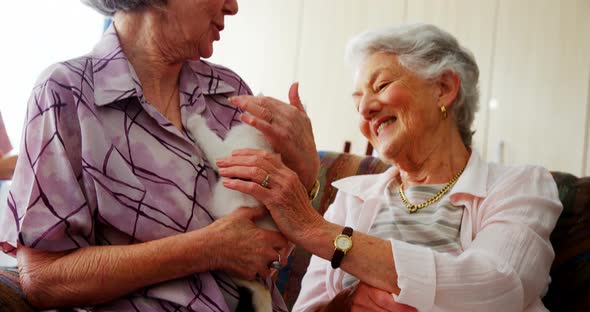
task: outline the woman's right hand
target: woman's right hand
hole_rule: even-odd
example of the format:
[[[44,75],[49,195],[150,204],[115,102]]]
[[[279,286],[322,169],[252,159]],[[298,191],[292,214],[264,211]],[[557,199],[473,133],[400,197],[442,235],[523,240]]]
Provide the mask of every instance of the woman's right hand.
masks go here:
[[[283,256],[289,248],[288,240],[279,232],[266,230],[256,226],[255,221],[267,216],[268,210],[263,207],[250,208],[242,207],[228,215],[217,220],[209,226],[213,245],[211,261],[211,270],[220,270],[242,279],[251,280],[259,276],[265,278],[271,274],[270,264],[279,258],[278,253],[281,252]]]
[[[269,264],[278,258],[277,249],[287,248],[288,244],[285,238],[278,232],[269,231],[256,227],[253,221],[265,215],[266,208],[242,208],[202,229],[142,243],[127,245],[92,246],[61,252],[52,252],[39,250],[18,245],[18,263],[20,274],[21,286],[29,302],[36,307],[43,310],[54,308],[94,305],[112,301],[143,287],[187,276],[195,273],[216,270],[224,270],[243,279],[254,279],[258,273],[263,278],[270,274]]]

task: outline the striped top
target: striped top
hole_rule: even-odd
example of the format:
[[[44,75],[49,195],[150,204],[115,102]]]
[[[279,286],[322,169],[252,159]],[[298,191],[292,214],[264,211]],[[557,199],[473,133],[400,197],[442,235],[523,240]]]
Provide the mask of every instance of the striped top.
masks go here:
[[[460,241],[460,231],[464,206],[454,206],[448,199],[446,195],[435,203],[419,210],[415,213],[410,214],[401,200],[399,193],[399,183],[394,179],[386,186],[381,207],[368,234],[377,237],[387,240],[393,239],[403,241],[407,243],[428,247],[437,252],[446,253],[457,255],[463,252]],[[421,185],[409,187],[404,193],[410,202],[416,204],[421,203],[431,198],[443,188],[446,184],[435,184],[431,185]],[[347,273],[343,277],[343,288],[352,286],[358,279]]]

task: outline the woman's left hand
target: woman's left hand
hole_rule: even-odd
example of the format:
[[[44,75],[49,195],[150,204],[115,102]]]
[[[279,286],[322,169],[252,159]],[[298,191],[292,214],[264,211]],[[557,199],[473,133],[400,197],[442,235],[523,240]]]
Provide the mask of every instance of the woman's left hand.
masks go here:
[[[416,312],[415,308],[395,302],[393,298],[392,294],[377,288],[368,285],[360,281],[357,285],[342,291],[337,295],[332,300],[327,306],[323,308],[322,312],[342,311],[359,312]]]
[[[283,163],[279,154],[261,150],[249,149],[235,150],[230,157],[218,160],[219,173],[223,178],[223,186],[252,196],[266,206],[280,231],[286,236],[289,241],[299,244],[299,240],[304,238],[308,233],[324,220],[311,205],[307,192],[296,173]],[[262,185],[268,175],[267,186]]]
[[[289,97],[290,105],[270,97],[258,96],[237,96],[230,99],[232,104],[249,113],[241,115],[241,120],[262,132],[275,151],[281,155],[285,165],[297,173],[306,190],[311,190],[319,171],[319,160],[313,135],[311,123],[300,100],[298,92],[298,83],[293,83],[289,91]]]

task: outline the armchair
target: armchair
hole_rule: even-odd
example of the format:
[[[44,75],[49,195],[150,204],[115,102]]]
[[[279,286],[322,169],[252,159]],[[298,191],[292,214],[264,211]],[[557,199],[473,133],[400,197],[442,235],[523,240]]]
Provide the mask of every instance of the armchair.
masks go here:
[[[558,186],[560,199],[564,206],[564,210],[550,238],[557,254],[551,270],[552,281],[548,293],[543,301],[550,311],[590,311],[590,177],[579,178],[567,173],[551,172]],[[320,152],[321,165],[319,178],[321,183],[320,193],[313,203],[314,207],[323,214],[334,199],[336,191],[331,185],[333,181],[352,175],[366,174],[383,172],[388,166],[376,158],[368,156],[359,156],[346,153]],[[276,279],[277,285],[282,292],[288,307],[292,307],[299,293],[301,280],[305,272],[311,255],[301,248],[296,248],[289,258],[288,265],[279,272]],[[18,276],[15,268],[0,268],[0,311],[33,311],[23,298],[18,283]]]

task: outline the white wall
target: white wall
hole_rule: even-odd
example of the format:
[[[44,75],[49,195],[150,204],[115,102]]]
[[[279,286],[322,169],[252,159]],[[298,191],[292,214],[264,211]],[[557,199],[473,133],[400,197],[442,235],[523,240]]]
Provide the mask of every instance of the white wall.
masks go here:
[[[51,64],[82,55],[90,51],[102,33],[103,17],[84,5],[78,0],[59,1],[35,0],[19,0],[17,1],[3,1],[2,6],[3,13],[0,19],[0,37],[3,43],[0,52],[0,108],[13,148],[17,151],[26,110],[26,104],[36,79],[41,72]]]
[[[590,65],[590,0],[568,0],[564,1],[546,0],[535,0],[533,5],[526,1],[500,0],[498,14],[496,44],[494,49],[495,59],[492,82],[492,93],[498,102],[497,108],[490,111],[488,134],[489,147],[493,147],[503,141],[504,145],[503,159],[509,163],[531,163],[545,166],[551,169],[573,173],[579,175],[583,174],[585,134],[588,86],[588,69]],[[495,151],[488,148],[487,159],[494,159]]]

